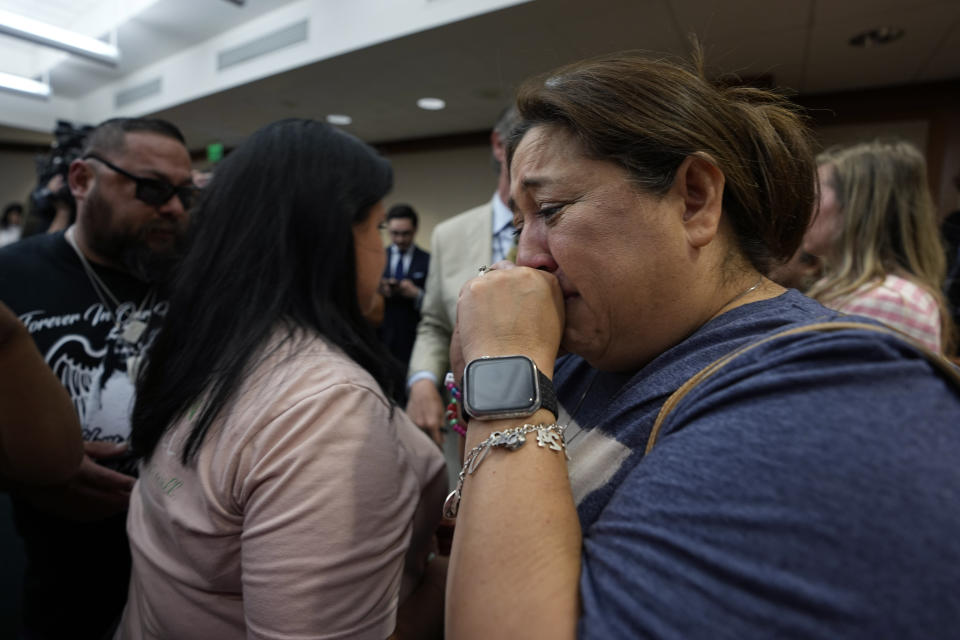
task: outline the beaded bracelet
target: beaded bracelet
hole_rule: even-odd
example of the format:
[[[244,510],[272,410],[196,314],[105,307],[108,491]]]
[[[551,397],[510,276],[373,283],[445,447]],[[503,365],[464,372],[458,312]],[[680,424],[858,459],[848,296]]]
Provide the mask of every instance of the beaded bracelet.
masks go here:
[[[495,431],[486,439],[467,453],[464,458],[464,464],[459,474],[456,488],[446,498],[443,508],[443,517],[450,519],[456,519],[459,508],[463,485],[466,476],[474,473],[491,449],[495,447],[503,447],[511,451],[518,449],[526,443],[526,435],[533,432],[537,433],[537,443],[539,447],[563,452],[565,456],[569,461],[564,438],[565,426],[554,423],[550,424],[526,424],[501,431]]]
[[[446,388],[450,394],[450,401],[446,408],[445,419],[449,427],[462,436],[466,436],[466,426],[460,419],[458,408],[462,396],[461,392],[455,383],[453,372],[447,372],[444,383]]]

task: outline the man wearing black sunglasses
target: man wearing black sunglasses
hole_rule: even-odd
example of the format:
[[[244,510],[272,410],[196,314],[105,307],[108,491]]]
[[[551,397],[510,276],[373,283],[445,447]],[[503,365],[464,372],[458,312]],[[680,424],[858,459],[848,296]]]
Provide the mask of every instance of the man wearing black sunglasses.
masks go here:
[[[149,205],[157,207],[166,204],[175,194],[180,200],[181,204],[185,210],[189,209],[196,190],[192,182],[184,186],[176,186],[162,179],[137,176],[121,168],[110,162],[97,153],[89,152],[82,157],[83,160],[95,160],[108,167],[115,172],[128,178],[134,182],[135,186],[134,194],[137,199]]]
[[[189,167],[189,155],[184,147],[170,138],[134,132],[129,134],[124,154],[119,158],[94,146],[71,166],[70,176],[71,188],[79,203],[82,198],[92,225],[77,224],[77,243],[91,252],[95,261],[123,269],[145,281],[162,281],[169,273],[171,262],[186,231],[187,215],[195,192]]]
[[[164,285],[181,251],[194,192],[189,154],[180,130],[165,121],[148,119],[113,119],[101,124],[88,135],[81,158],[69,166],[69,187],[77,203],[77,222],[65,232],[35,236],[0,250],[0,297],[27,327],[48,364],[69,391],[80,419],[86,452],[78,474],[70,482],[37,490],[13,489],[15,518],[28,555],[23,604],[28,638],[104,637],[123,611],[129,580],[129,549],[125,534],[126,512],[137,463],[126,451],[136,372],[166,310]]]

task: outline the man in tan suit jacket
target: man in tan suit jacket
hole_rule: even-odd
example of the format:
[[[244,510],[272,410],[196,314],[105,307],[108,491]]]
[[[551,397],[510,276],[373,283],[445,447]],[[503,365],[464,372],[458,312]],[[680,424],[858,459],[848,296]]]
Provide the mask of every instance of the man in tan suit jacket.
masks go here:
[[[506,165],[506,143],[509,132],[520,122],[516,110],[513,106],[502,114],[491,134],[492,153],[499,167],[497,191],[490,202],[462,213],[436,226],[431,238],[431,258],[417,332],[408,374],[409,396],[407,411],[413,421],[442,446],[444,439],[442,429],[445,407],[440,387],[449,368],[449,347],[456,320],[456,309],[459,292],[465,282],[476,275],[478,268],[512,256],[514,243],[512,217],[506,204],[509,200],[509,175]],[[453,461],[448,450],[448,463]]]

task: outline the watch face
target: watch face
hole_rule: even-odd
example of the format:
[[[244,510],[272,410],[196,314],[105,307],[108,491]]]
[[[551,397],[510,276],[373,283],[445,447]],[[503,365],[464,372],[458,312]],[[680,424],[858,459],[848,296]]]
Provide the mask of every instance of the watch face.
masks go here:
[[[468,410],[475,416],[487,414],[504,414],[529,415],[536,407],[538,389],[534,365],[531,360],[523,356],[502,357],[474,360],[469,364],[465,377],[465,398]]]

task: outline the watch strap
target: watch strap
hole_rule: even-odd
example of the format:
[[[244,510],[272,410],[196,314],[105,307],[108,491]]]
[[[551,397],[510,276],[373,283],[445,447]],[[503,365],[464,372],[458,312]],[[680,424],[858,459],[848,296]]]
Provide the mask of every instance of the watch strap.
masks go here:
[[[547,409],[553,414],[555,419],[559,418],[558,403],[552,381],[537,367],[537,373],[539,392],[541,404],[541,408]]]

